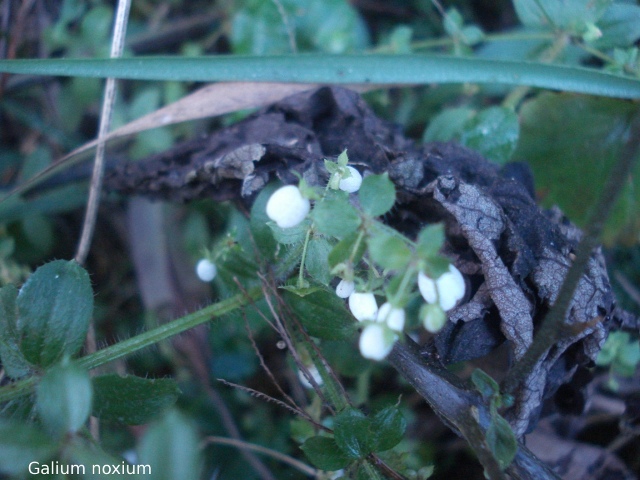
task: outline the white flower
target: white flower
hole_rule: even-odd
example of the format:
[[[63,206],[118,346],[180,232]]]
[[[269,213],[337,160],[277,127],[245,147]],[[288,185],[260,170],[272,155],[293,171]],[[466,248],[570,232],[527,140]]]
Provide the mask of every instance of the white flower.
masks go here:
[[[421,294],[427,303],[433,303],[438,302],[444,311],[447,311],[454,307],[460,299],[464,296],[466,286],[463,276],[455,266],[449,265],[449,271],[444,273],[435,281],[422,272],[418,273],[418,286]]]
[[[282,228],[290,228],[295,226],[302,222],[310,210],[310,202],[307,198],[303,197],[298,187],[293,185],[287,185],[276,190],[269,199],[266,205],[266,213],[271,220],[275,221],[278,226]]]
[[[368,320],[375,320],[378,309],[377,304],[373,293],[360,293],[354,292],[349,297],[349,308],[354,317],[359,321]]]
[[[362,177],[358,170],[350,166],[345,167],[350,171],[350,176],[346,178],[342,178],[339,183],[339,188],[344,191],[349,193],[353,193],[359,190],[362,183]]]
[[[307,368],[309,373],[316,383],[320,386],[323,384],[323,380],[316,366],[312,365]],[[302,370],[298,370],[298,377],[303,387],[309,389],[314,388],[305,375]]]
[[[342,279],[336,287],[336,293],[338,297],[342,298],[346,298],[350,296],[354,292],[355,288],[355,283],[351,281],[347,281]]]
[[[379,322],[385,322],[388,327],[392,330],[400,332],[404,329],[405,321],[405,313],[404,309],[398,308],[394,308],[389,302],[385,302],[380,308],[378,312],[376,320]]]
[[[423,325],[426,330],[432,333],[436,333],[441,330],[445,323],[447,318],[445,313],[439,305],[435,304],[431,304],[427,305],[424,305],[420,312],[422,319]]]
[[[381,360],[385,358],[392,349],[397,337],[384,324],[374,323],[366,326],[361,335],[359,341],[359,348],[363,357],[374,360]]]
[[[204,258],[197,263],[196,268],[196,272],[198,277],[204,282],[209,282],[213,280],[217,274],[217,270],[216,265],[209,260]]]

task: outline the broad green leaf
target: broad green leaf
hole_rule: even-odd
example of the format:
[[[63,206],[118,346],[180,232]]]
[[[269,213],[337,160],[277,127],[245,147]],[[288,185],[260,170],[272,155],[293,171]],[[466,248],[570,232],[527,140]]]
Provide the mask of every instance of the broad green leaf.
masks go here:
[[[419,232],[416,244],[416,252],[423,258],[429,258],[438,255],[438,253],[442,247],[445,239],[443,224],[439,223],[426,226]]]
[[[384,231],[378,231],[370,237],[368,241],[370,254],[374,261],[380,265],[383,269],[401,270],[406,267],[411,259],[412,253],[405,241],[398,237]]]
[[[602,37],[592,43],[596,48],[605,49],[616,47],[625,48],[633,45],[640,37],[640,6],[632,4],[612,3],[597,23],[602,33]]]
[[[471,379],[475,387],[481,394],[485,401],[488,401],[492,396],[500,394],[500,389],[498,383],[491,377],[481,369],[476,369],[472,372]]]
[[[147,423],[173,405],[181,393],[174,379],[149,379],[132,376],[122,377],[116,374],[106,374],[93,378],[94,398],[93,415],[103,420],[108,420],[130,425],[138,425]]]
[[[589,23],[596,23],[604,13],[613,0],[565,0],[561,1],[553,0],[514,0],[514,7],[521,22],[526,26],[558,29],[576,34],[582,33],[585,25]]]
[[[333,268],[340,263],[347,262],[351,257],[353,260],[353,264],[357,264],[363,256],[366,249],[366,242],[363,237],[358,245],[356,246],[359,236],[359,232],[356,231],[351,234],[344,237],[331,251],[328,256],[329,267],[333,269]],[[354,248],[356,249],[355,254],[353,252]]]
[[[334,246],[324,237],[320,236],[313,236],[309,241],[305,263],[306,268],[311,277],[324,285],[328,285],[332,277],[328,260],[328,256]]]
[[[499,164],[504,164],[510,159],[517,145],[519,133],[518,115],[510,108],[494,106],[481,111],[466,122],[460,136],[461,143],[479,152],[487,158]]]
[[[0,419],[0,473],[11,475],[18,475],[27,471],[30,463],[35,461],[41,463],[45,462],[53,456],[57,449],[57,442],[55,442],[43,432],[32,425],[21,422]]]
[[[459,136],[465,124],[474,114],[474,110],[467,107],[458,107],[443,110],[431,119],[424,133],[423,138],[423,142],[434,142],[439,141],[444,142],[459,138]]]
[[[154,480],[196,479],[200,477],[199,473],[201,466],[199,441],[195,425],[181,413],[175,410],[169,410],[160,420],[149,426],[138,447],[138,465],[150,465]]]
[[[352,461],[338,446],[333,438],[320,436],[316,436],[308,438],[301,447],[308,459],[318,468],[325,471],[334,471],[342,469]]]
[[[87,272],[74,261],[57,260],[38,268],[21,288],[17,298],[18,313],[17,330],[21,352],[30,363],[44,367],[50,366],[65,355],[73,356],[82,347],[93,311],[93,293]]]
[[[373,451],[374,439],[372,435],[371,422],[360,410],[350,407],[337,414],[334,420],[334,437],[337,444],[344,454],[353,459],[358,459],[362,458]]]
[[[370,418],[371,424],[371,434],[373,438],[372,445],[373,451],[379,452],[391,449],[395,446],[403,439],[407,424],[405,420],[397,406],[390,406],[378,412]]]
[[[271,230],[274,238],[278,243],[286,245],[292,245],[304,241],[307,231],[310,226],[310,219],[305,219],[299,224],[290,228],[282,228],[270,220],[267,224]]]
[[[558,205],[571,220],[581,226],[585,224],[589,210],[601,194],[604,182],[620,154],[627,133],[628,119],[638,108],[635,104],[616,100],[549,93],[538,96],[524,104],[521,110],[521,132],[519,144],[514,157],[528,160],[534,174],[537,188],[544,206]],[[604,243],[609,244],[617,240],[636,241],[640,226],[640,217],[637,213],[640,207],[640,190],[635,184],[640,172],[640,161],[636,166],[625,185],[620,186],[622,193],[607,222],[604,233]]]
[[[285,293],[284,297],[288,304],[299,319],[310,335],[327,340],[342,340],[351,338],[356,326],[351,315],[346,309],[343,301],[332,292],[325,290],[318,290],[302,297],[289,292]]]
[[[260,253],[266,260],[270,260],[274,258],[278,243],[275,239],[271,227],[267,224],[270,220],[266,213],[266,204],[271,195],[278,187],[276,183],[271,183],[261,190],[254,202],[251,209],[250,218],[250,230],[255,242],[255,244]]]
[[[315,225],[318,231],[326,235],[341,238],[354,232],[360,224],[361,220],[359,215],[355,208],[351,205],[345,192],[329,191],[327,197],[322,201],[317,203],[311,214]]]
[[[503,470],[510,465],[517,452],[518,448],[517,440],[508,422],[502,417],[493,411],[491,421],[486,433],[486,441],[489,448]]]
[[[54,435],[59,436],[69,433],[74,433],[80,429],[87,420],[91,412],[92,398],[92,385],[87,371],[75,364],[64,360],[63,363],[54,366],[48,370],[36,388],[36,408],[43,423]]]
[[[370,175],[364,178],[363,182],[358,194],[362,208],[365,212],[374,217],[383,215],[390,210],[395,202],[396,194],[394,183],[389,178],[387,172],[381,175]]]
[[[0,359],[5,370],[8,376],[12,378],[19,378],[25,375],[29,372],[30,368],[28,363],[19,350],[16,328],[17,317],[16,302],[18,291],[13,285],[7,285],[0,289]]]

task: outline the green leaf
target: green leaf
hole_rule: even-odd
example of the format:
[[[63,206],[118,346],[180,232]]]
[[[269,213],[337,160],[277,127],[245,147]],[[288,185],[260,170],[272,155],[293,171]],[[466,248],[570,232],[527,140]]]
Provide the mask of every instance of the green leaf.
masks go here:
[[[626,138],[629,118],[638,109],[635,104],[615,100],[560,94],[542,94],[525,103],[521,110],[521,134],[515,157],[527,159],[535,176],[536,186],[543,194],[543,206],[558,205],[569,218],[580,226],[585,224],[590,209],[602,192],[604,181],[621,153],[622,146]],[[636,241],[640,226],[640,217],[637,213],[640,208],[640,189],[634,183],[640,176],[640,163],[637,163],[626,184],[621,186],[622,193],[607,222],[604,233],[604,244],[611,244],[615,241]]]
[[[472,373],[471,379],[475,387],[481,394],[484,400],[487,401],[491,398],[500,393],[500,389],[498,383],[490,376],[481,369],[476,368]]]
[[[495,412],[492,412],[492,418],[486,434],[486,441],[489,448],[503,470],[511,464],[518,450],[518,445],[517,440],[508,422],[502,417]]]
[[[336,416],[334,420],[334,437],[337,444],[344,454],[350,458],[359,460],[373,451],[372,444],[375,440],[372,437],[371,422],[360,410],[349,407]]]
[[[92,398],[92,387],[90,378],[86,370],[73,363],[62,361],[64,362],[49,369],[41,380],[36,389],[36,408],[41,419],[47,429],[57,436],[61,436],[68,433],[74,433],[80,429],[87,420],[91,412]]]
[[[309,219],[307,218],[297,225],[290,228],[282,228],[270,220],[267,224],[271,230],[274,238],[278,243],[286,245],[292,245],[298,243],[303,242],[306,236],[307,231],[310,227],[311,224]]]
[[[250,218],[250,230],[255,242],[256,247],[265,260],[273,260],[278,244],[275,238],[271,227],[267,224],[270,220],[266,213],[266,204],[272,194],[279,186],[275,183],[271,183],[261,190],[254,202],[251,209]]]
[[[480,83],[527,86],[614,97],[640,98],[640,87],[637,80],[592,69],[517,61],[493,60],[425,54],[403,55],[369,54],[365,56],[357,55],[298,54],[274,56],[247,56],[237,55],[201,57],[171,57],[163,56],[110,59],[45,59],[0,60],[0,72],[30,74],[105,78],[109,77],[145,80],[216,81],[260,81],[345,84],[362,83],[407,84],[454,83]]]
[[[517,114],[510,108],[494,106],[483,110],[466,122],[460,137],[461,143],[479,152],[489,159],[499,164],[504,164],[510,159],[517,145],[519,134],[519,124]]]
[[[301,447],[308,459],[318,468],[325,471],[334,471],[339,470],[347,466],[352,460],[343,453],[333,438],[321,436],[316,436],[308,438]]]
[[[615,47],[623,48],[632,46],[640,37],[640,6],[632,4],[612,3],[597,23],[602,33],[602,37],[594,42],[593,46],[600,49],[607,49]]]
[[[394,185],[388,177],[387,173],[379,175],[370,175],[364,178],[358,194],[362,208],[365,212],[374,217],[382,215],[388,212],[392,207],[395,202],[396,194]]]
[[[17,475],[27,471],[30,463],[35,461],[42,463],[50,459],[55,453],[57,449],[57,442],[55,442],[43,432],[32,425],[21,422],[0,419],[0,473],[11,475]]]
[[[384,269],[401,270],[406,267],[411,259],[412,253],[405,241],[398,237],[381,230],[371,236],[368,241],[369,249],[372,259]]]
[[[324,285],[328,285],[332,278],[331,269],[329,265],[328,256],[334,246],[324,237],[318,236],[313,236],[309,241],[305,263],[306,268],[311,277]]]
[[[318,231],[326,235],[341,238],[352,233],[359,227],[361,220],[359,215],[355,208],[351,205],[345,192],[329,191],[327,197],[322,201],[317,203],[311,214],[315,225]]]
[[[169,410],[162,419],[150,425],[140,443],[138,448],[139,458],[138,465],[150,465],[154,480],[196,479],[200,477],[200,454],[199,441],[195,427],[191,421],[182,414],[175,410]]]
[[[391,406],[379,411],[370,419],[371,423],[371,432],[373,439],[372,443],[373,451],[377,452],[391,449],[395,446],[403,439],[407,424],[403,416],[397,406]]]
[[[356,246],[356,243],[359,237],[359,232],[356,231],[351,234],[344,237],[331,251],[328,256],[328,262],[331,269],[340,263],[347,262],[351,257],[353,250]],[[353,264],[357,264],[363,256],[366,249],[366,242],[362,238],[353,257]]]
[[[84,342],[93,310],[93,293],[87,272],[74,261],[57,260],[38,268],[21,288],[17,298],[18,313],[17,332],[20,337],[20,351],[30,363],[44,367],[50,366],[65,355],[73,356],[81,348]]]
[[[441,249],[445,239],[444,229],[444,225],[440,223],[428,225],[422,229],[418,235],[416,246],[416,252],[424,259],[430,258],[437,255],[440,250]]]
[[[18,290],[12,285],[7,285],[0,289],[0,358],[7,375],[12,378],[19,378],[29,373],[30,368],[28,363],[20,351],[18,345],[17,328],[16,324],[17,320],[16,301]]]
[[[431,119],[424,133],[423,138],[423,142],[434,142],[438,141],[445,142],[459,138],[465,124],[474,115],[474,110],[467,107],[458,107],[456,108],[450,108],[443,110]]]
[[[596,23],[613,0],[565,0],[561,1],[553,0],[514,0],[514,7],[521,22],[526,26],[553,29],[559,29],[571,33],[580,34],[586,23]]]
[[[107,420],[130,425],[138,425],[147,423],[174,404],[181,393],[174,379],[149,379],[132,376],[122,377],[116,374],[107,374],[93,378],[94,398],[93,415],[103,420]]]
[[[133,478],[148,478],[151,472],[149,466],[140,464],[136,465],[130,464],[120,457],[116,457],[109,454],[96,445],[90,445],[79,442],[74,442],[66,449],[65,453],[68,464],[75,465],[84,466],[84,473],[81,478],[84,480],[99,480],[112,479],[129,480]],[[118,466],[118,473],[115,473],[114,466]],[[134,476],[135,472],[139,474],[139,477]]]
[[[287,292],[285,293],[284,298],[310,335],[327,340],[342,340],[351,338],[356,327],[351,315],[346,309],[343,301],[332,292],[325,290],[318,290],[303,297]]]

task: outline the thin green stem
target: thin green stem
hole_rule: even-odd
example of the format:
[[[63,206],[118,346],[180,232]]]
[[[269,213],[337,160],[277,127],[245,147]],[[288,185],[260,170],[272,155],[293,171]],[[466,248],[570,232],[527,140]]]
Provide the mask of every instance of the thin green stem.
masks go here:
[[[304,271],[307,252],[309,242],[313,225],[307,230],[306,233],[301,260],[299,271],[298,280],[297,284],[298,288],[304,288],[305,286],[304,275]]]
[[[245,305],[259,298],[263,293],[261,287],[254,287],[246,292],[219,302],[163,325],[78,359],[77,364],[89,370],[123,357],[202,324],[221,316]],[[0,403],[15,399],[30,393],[37,383],[37,377],[33,376],[7,386],[0,388]]]

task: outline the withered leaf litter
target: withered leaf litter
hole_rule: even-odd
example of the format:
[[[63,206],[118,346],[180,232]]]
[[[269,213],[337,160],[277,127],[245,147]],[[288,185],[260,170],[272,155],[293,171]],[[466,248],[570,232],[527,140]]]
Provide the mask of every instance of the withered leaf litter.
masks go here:
[[[398,204],[384,220],[410,237],[427,223],[444,221],[447,239],[443,250],[468,280],[468,295],[461,304],[448,313],[451,322],[421,349],[423,354],[437,357],[445,364],[482,357],[507,342],[510,358],[505,370],[526,351],[540,322],[554,302],[582,233],[556,208],[544,211],[535,204],[533,179],[526,164],[512,163],[500,168],[473,151],[453,143],[430,143],[420,147],[404,136],[400,128],[378,118],[357,93],[342,88],[327,87],[291,96],[237,123],[206,136],[183,143],[139,163],[121,162],[108,172],[105,181],[106,188],[128,194],[143,194],[156,198],[181,202],[203,198],[222,200],[234,199],[250,203],[255,194],[275,176],[285,183],[297,183],[296,171],[312,185],[321,185],[329,178],[322,161],[347,149],[350,160],[366,174],[388,172],[398,191]],[[575,327],[549,350],[518,390],[515,403],[506,415],[518,437],[534,428],[544,400],[552,397],[561,385],[570,383],[575,372],[593,363],[610,329],[619,327],[625,314],[617,310],[602,254],[596,249],[575,293],[566,324]]]

